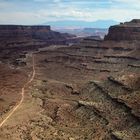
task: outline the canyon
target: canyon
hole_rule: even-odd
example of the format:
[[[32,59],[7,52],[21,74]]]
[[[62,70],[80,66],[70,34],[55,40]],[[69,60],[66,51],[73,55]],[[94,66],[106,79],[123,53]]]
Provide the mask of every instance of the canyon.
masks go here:
[[[96,37],[77,38],[73,35],[60,33],[51,30],[50,26],[23,26],[1,25],[0,28],[0,50],[1,48],[0,57],[0,125],[14,108],[18,106],[16,110],[6,121],[0,128],[0,139],[5,140],[140,140],[140,134],[140,77],[140,19],[135,19],[129,22],[121,23],[119,25],[111,26],[108,33],[103,40],[96,36]],[[19,104],[21,100],[21,90],[24,86],[29,81],[32,76],[33,70],[34,67],[35,74],[32,80],[24,90],[24,99],[20,105]],[[70,45],[68,45],[70,40]]]

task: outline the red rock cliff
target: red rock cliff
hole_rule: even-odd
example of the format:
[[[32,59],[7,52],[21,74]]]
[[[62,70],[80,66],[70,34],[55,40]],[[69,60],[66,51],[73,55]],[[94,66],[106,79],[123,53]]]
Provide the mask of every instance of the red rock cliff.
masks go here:
[[[120,25],[111,26],[109,29],[109,31],[108,35],[105,36],[105,40],[113,40],[117,41],[126,40],[140,40],[140,19],[135,19],[129,22],[121,23],[120,24]]]
[[[51,30],[50,26],[29,26],[13,25],[0,25],[0,40],[7,39],[9,39],[14,38],[12,39],[25,38],[23,39],[29,38],[27,39],[35,37],[37,33],[40,34],[43,32],[44,33],[48,33],[50,30],[51,32]]]

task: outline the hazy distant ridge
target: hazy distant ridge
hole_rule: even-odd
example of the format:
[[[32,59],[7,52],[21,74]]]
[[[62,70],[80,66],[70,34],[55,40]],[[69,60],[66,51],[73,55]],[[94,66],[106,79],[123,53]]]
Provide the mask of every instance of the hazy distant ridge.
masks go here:
[[[79,21],[73,20],[63,20],[61,21],[52,21],[43,23],[43,25],[51,25],[53,27],[74,27],[87,28],[85,27],[92,28],[108,28],[112,25],[114,25],[118,24],[118,22],[113,20],[98,20],[94,22],[93,20],[93,22],[87,21],[83,21],[77,20]]]

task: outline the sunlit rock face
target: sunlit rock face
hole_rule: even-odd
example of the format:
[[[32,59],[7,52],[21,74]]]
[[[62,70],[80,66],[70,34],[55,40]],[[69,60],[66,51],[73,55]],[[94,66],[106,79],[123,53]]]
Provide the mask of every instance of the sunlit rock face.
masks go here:
[[[140,40],[140,21],[139,19],[135,19],[129,22],[121,23],[120,24],[120,25],[111,26],[109,29],[109,32],[107,36],[105,36],[105,40],[117,40],[115,41],[123,40]]]

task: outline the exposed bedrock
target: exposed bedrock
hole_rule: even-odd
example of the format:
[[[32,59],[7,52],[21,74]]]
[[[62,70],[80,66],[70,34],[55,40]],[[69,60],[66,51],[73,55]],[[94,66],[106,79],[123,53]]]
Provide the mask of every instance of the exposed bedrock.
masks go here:
[[[0,48],[7,48],[20,47],[29,46],[29,49],[31,45],[38,45],[38,46],[43,44],[46,43],[45,45],[60,44],[66,44],[66,40],[71,39],[69,38],[75,37],[75,36],[65,33],[61,33],[53,31],[52,31],[50,26],[31,26],[13,25],[0,25]]]
[[[135,19],[129,22],[121,23],[120,24],[120,25],[111,26],[109,29],[109,32],[107,36],[105,36],[105,40],[113,40],[117,41],[126,40],[140,40],[140,20]]]

